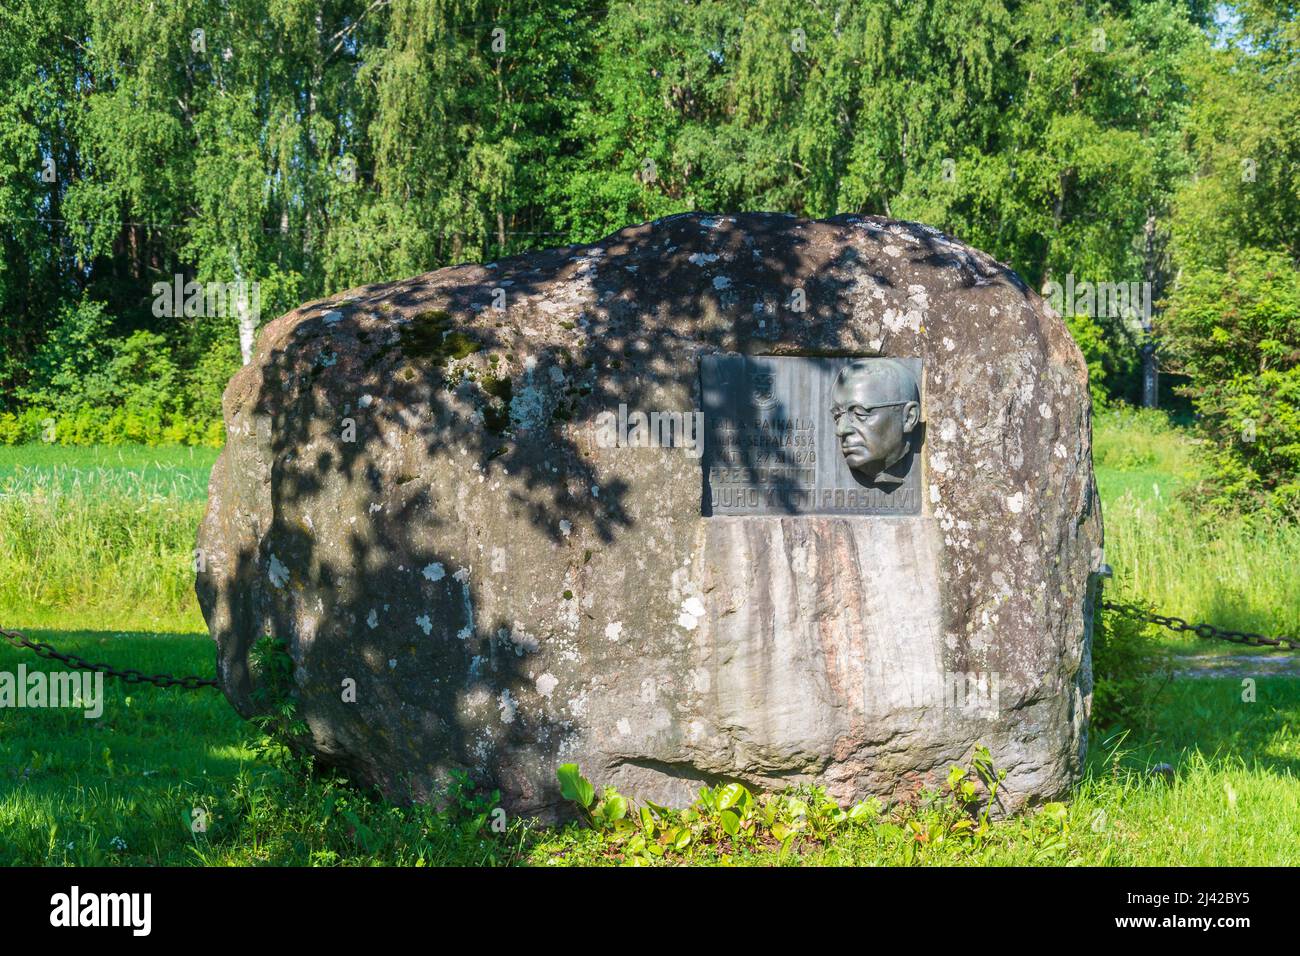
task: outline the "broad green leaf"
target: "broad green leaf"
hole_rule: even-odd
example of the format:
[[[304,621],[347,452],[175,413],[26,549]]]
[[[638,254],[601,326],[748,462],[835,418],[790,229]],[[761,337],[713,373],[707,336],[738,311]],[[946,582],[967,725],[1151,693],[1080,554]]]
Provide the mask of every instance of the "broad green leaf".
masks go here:
[[[1068,816],[1068,808],[1064,803],[1058,802],[1051,802],[1043,806],[1041,813],[1045,818],[1053,820],[1059,823],[1064,822]]]
[[[733,810],[722,810],[719,817],[723,830],[730,836],[736,836],[740,829],[740,818]]]
[[[861,822],[871,820],[877,818],[880,812],[880,807],[878,802],[873,798],[858,803],[852,806],[848,813],[849,820],[856,822]]]
[[[733,782],[726,785],[716,792],[718,809],[726,810],[736,806],[749,794],[742,784]]]
[[[628,809],[628,804],[626,798],[618,794],[609,797],[605,802],[605,818],[612,822],[621,820],[626,816]]]
[[[557,767],[557,776],[560,782],[562,795],[567,799],[576,802],[585,808],[589,808],[594,800],[594,787],[581,774],[577,764],[569,763]]]

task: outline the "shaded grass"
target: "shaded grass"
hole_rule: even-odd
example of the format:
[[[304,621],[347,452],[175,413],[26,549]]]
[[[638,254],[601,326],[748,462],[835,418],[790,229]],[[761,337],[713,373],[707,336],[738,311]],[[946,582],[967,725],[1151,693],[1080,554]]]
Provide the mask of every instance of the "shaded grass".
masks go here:
[[[181,862],[185,857],[186,815],[217,791],[226,792],[239,769],[253,756],[242,742],[243,723],[218,692],[131,686],[105,679],[103,715],[87,720],[79,709],[0,709],[0,833],[0,857],[5,863],[102,865],[121,862]],[[214,656],[210,640],[195,635],[118,633],[102,631],[47,631],[36,629],[25,633],[92,660],[156,672],[212,674]],[[4,645],[0,647],[0,670],[14,672],[21,662],[29,671],[56,669],[30,653]],[[125,853],[112,848],[114,837],[126,843]]]
[[[106,679],[102,717],[88,720],[81,709],[0,709],[0,865],[129,865],[394,863],[479,865],[513,857],[502,841],[487,843],[430,807],[392,808],[328,776],[305,780],[265,759],[255,727],[241,720],[218,691],[134,687]],[[92,659],[153,672],[210,675],[214,664],[213,645],[206,635],[30,630],[27,635]],[[50,663],[0,642],[0,671],[54,670]],[[207,815],[203,832],[192,831],[196,808]]]

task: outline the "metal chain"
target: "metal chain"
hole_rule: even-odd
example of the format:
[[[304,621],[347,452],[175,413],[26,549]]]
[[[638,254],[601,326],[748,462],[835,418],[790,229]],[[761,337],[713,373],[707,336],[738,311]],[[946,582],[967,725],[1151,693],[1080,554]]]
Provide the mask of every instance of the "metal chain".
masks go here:
[[[1104,609],[1121,613],[1147,622],[1156,624],[1175,632],[1190,632],[1203,639],[1219,639],[1242,645],[1265,647],[1275,650],[1295,651],[1300,649],[1300,638],[1285,636],[1271,637],[1252,632],[1245,632],[1218,628],[1207,623],[1190,623],[1178,617],[1157,614],[1133,606],[1108,602],[1101,602]]]
[[[219,686],[216,678],[203,678],[193,675],[178,678],[169,674],[145,674],[136,669],[118,669],[107,664],[88,661],[78,655],[61,653],[47,643],[30,639],[18,632],[0,629],[0,636],[16,647],[30,649],[42,658],[56,660],[73,669],[102,673],[130,684],[148,683],[160,687],[178,687],[188,690]],[[1190,632],[1203,639],[1217,639],[1248,646],[1268,647],[1274,650],[1300,651],[1300,638],[1284,636],[1270,637],[1256,633],[1221,629],[1207,623],[1190,623],[1178,617],[1157,614],[1133,606],[1104,601],[1101,605],[1105,610],[1113,611],[1164,627],[1175,632]]]
[[[215,678],[203,678],[196,676],[175,677],[169,674],[145,674],[135,669],[118,669],[107,664],[88,661],[78,655],[61,653],[47,643],[30,639],[18,632],[0,629],[0,636],[16,647],[30,649],[42,658],[56,660],[73,669],[97,672],[119,679],[129,684],[149,683],[159,687],[180,687],[187,690],[192,690],[207,687],[218,688],[218,683]]]

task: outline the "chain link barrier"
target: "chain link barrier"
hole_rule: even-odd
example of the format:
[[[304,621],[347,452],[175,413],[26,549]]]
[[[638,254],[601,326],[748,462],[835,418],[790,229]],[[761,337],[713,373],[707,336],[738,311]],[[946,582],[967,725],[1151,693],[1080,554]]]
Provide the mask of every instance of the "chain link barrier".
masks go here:
[[[206,687],[217,688],[219,684],[215,678],[202,678],[194,675],[178,677],[168,674],[145,674],[135,669],[119,669],[104,663],[90,662],[78,655],[61,653],[48,643],[33,640],[18,632],[0,629],[0,635],[14,647],[30,649],[42,658],[58,661],[73,669],[101,673],[129,684],[150,684],[160,687],[179,687],[186,690],[193,690]]]
[[[1300,638],[1286,636],[1272,637],[1250,632],[1222,629],[1207,623],[1190,623],[1177,617],[1158,614],[1133,606],[1104,601],[1101,605],[1105,610],[1112,611],[1149,623],[1153,623],[1178,633],[1189,632],[1202,639],[1216,639],[1247,646],[1265,647],[1277,651],[1300,651]]]

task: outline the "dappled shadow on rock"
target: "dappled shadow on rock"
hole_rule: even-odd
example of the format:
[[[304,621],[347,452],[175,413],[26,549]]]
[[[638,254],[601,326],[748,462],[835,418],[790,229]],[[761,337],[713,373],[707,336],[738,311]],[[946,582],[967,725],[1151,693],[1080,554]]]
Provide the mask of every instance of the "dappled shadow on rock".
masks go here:
[[[841,762],[844,794],[878,782],[863,766],[898,733],[869,725],[846,682],[814,675],[828,697],[805,705],[825,709],[811,740],[744,740],[769,730],[727,722],[726,707],[766,708],[774,723],[787,703],[754,690],[737,691],[714,624],[729,611],[703,562],[710,533],[700,459],[682,447],[604,448],[593,436],[596,417],[626,409],[688,413],[702,409],[698,358],[710,354],[928,357],[958,348],[979,356],[985,390],[1007,397],[1042,378],[1025,357],[1059,353],[1049,401],[1087,401],[1056,327],[1037,324],[1018,279],[989,259],[920,226],[852,216],[812,223],[775,215],[703,216],[691,214],[626,229],[595,245],[569,247],[362,288],[296,309],[263,330],[254,361],[234,378],[223,399],[229,440],[214,470],[199,546],[208,560],[196,588],[218,651],[222,687],[242,714],[254,713],[250,649],[262,634],[284,638],[293,657],[296,705],[310,732],[309,751],[398,799],[430,799],[458,768],[501,790],[512,810],[545,811],[558,805],[553,767],[570,759],[598,772],[632,766],[671,779],[801,779]],[[1074,594],[1059,581],[1014,580],[1021,558],[992,552],[984,560],[1004,567],[1002,584],[945,552],[948,604],[925,639],[936,647],[947,632],[952,663],[990,665],[967,626],[995,589],[1016,585],[1066,603],[1017,607],[1031,630],[1083,628]],[[1029,451],[1055,439],[1056,420],[1003,407],[986,418],[1012,421],[1014,444],[979,441],[1020,486],[1057,481]],[[1087,560],[1089,476],[1072,433],[1068,474],[1054,491],[1080,542],[1058,573],[1073,578]],[[921,322],[926,301],[955,301],[981,289],[984,328],[965,328],[963,317]],[[763,658],[782,666],[828,668],[817,648],[788,647]],[[1006,657],[1046,675],[1061,664],[1059,643]],[[1003,515],[1008,487],[944,489],[954,503],[987,494]],[[843,549],[844,538],[826,518],[807,547]],[[1018,697],[1027,709],[1063,691],[1054,676],[1052,688],[1024,690]],[[987,467],[937,438],[954,468]],[[773,487],[787,517],[796,514],[792,488]],[[748,448],[742,466],[755,482],[764,463]],[[999,307],[1026,310],[1007,321],[988,323]],[[943,747],[914,747],[912,753],[947,760]],[[744,413],[759,414],[753,394],[745,396]]]

